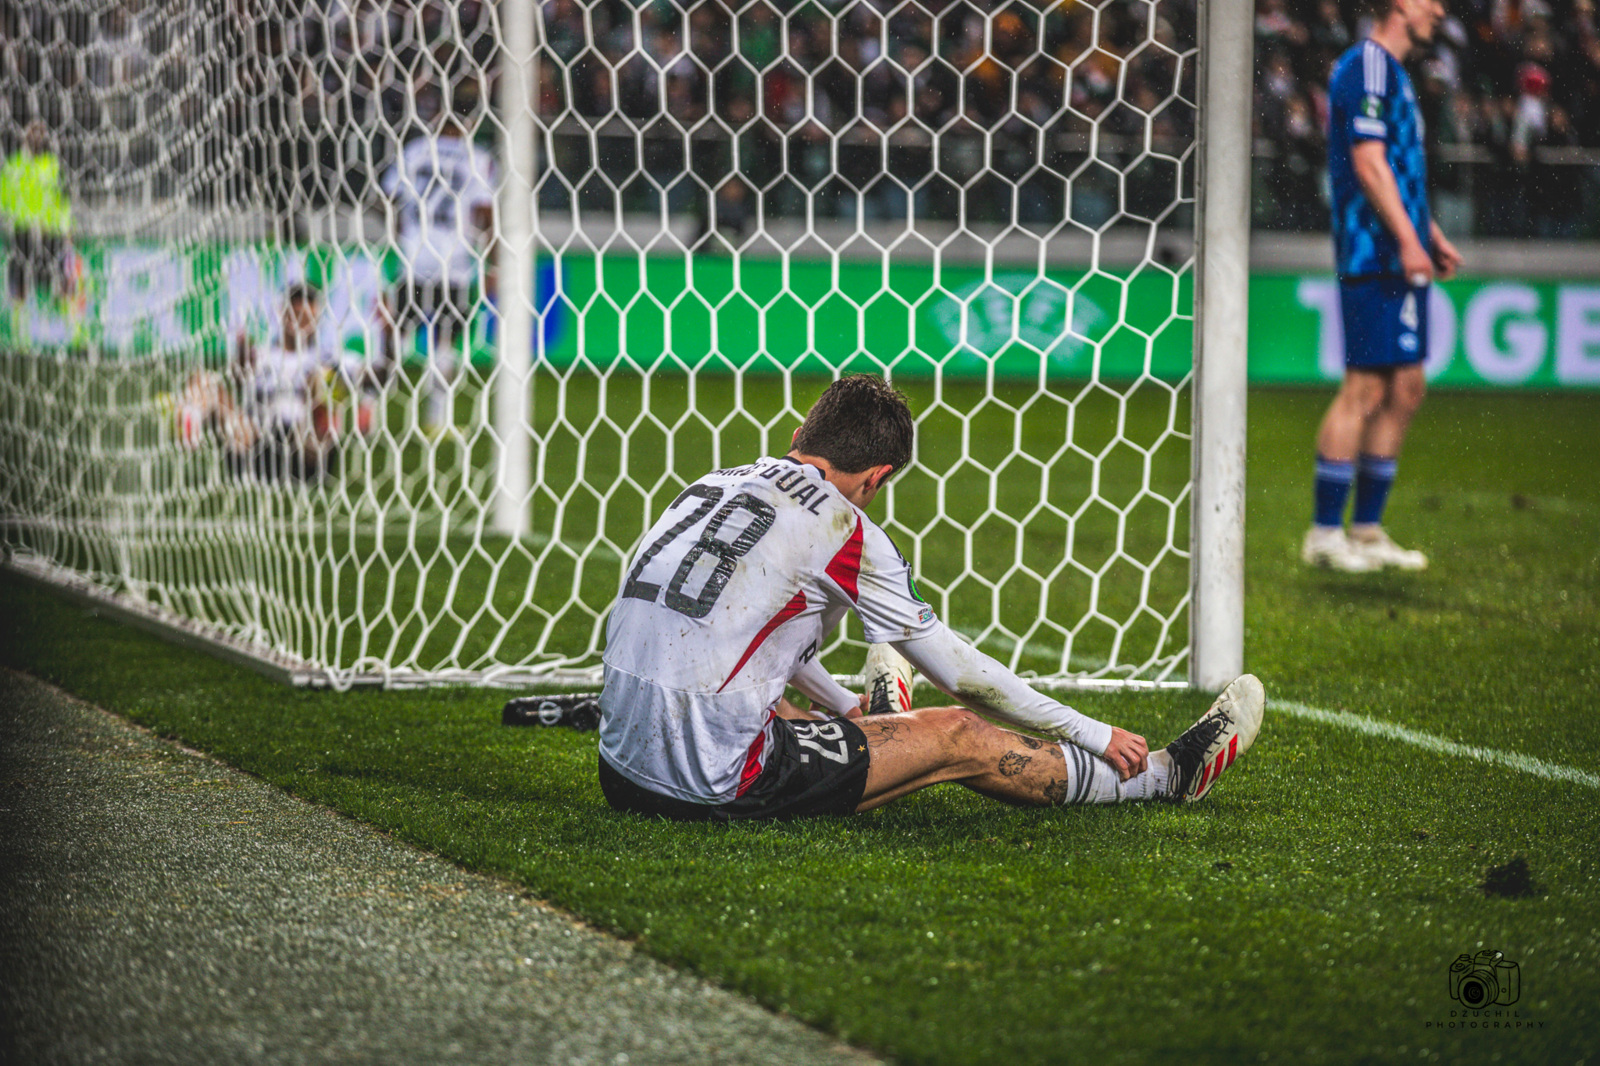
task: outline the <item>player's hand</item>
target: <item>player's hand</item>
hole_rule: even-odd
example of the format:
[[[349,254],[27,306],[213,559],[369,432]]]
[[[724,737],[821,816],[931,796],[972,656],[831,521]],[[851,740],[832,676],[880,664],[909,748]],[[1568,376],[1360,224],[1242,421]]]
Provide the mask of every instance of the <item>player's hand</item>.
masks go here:
[[[1401,264],[1403,272],[1410,285],[1421,288],[1433,280],[1434,270],[1433,261],[1420,242],[1414,237],[1402,243],[1400,249]]]
[[[853,720],[861,718],[867,714],[869,706],[869,695],[864,693],[858,697],[858,706],[846,712],[842,717]]]
[[[1447,280],[1454,276],[1462,262],[1462,256],[1453,244],[1442,233],[1434,232],[1434,261],[1438,278]]]
[[[1123,782],[1145,771],[1148,765],[1148,746],[1145,738],[1113,726],[1112,738],[1103,756],[1116,770]]]

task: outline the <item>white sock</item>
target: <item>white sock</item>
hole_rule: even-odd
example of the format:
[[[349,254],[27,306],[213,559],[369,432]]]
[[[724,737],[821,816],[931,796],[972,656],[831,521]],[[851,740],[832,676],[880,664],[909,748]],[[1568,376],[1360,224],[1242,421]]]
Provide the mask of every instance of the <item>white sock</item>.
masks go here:
[[[1067,768],[1067,790],[1061,804],[1097,804],[1144,800],[1166,796],[1168,791],[1172,766],[1170,757],[1163,748],[1149,754],[1147,770],[1125,782],[1120,781],[1118,774],[1109,762],[1084,750],[1069,742],[1060,742]]]
[[[1065,805],[1115,803],[1121,800],[1121,786],[1116,772],[1107,761],[1084,750],[1071,742],[1063,741],[1060,745],[1066,762],[1067,776],[1067,788],[1061,803]]]
[[[1133,777],[1122,785],[1124,800],[1131,801],[1164,798],[1169,796],[1173,766],[1171,758],[1165,749],[1158,749],[1149,753],[1146,771]]]

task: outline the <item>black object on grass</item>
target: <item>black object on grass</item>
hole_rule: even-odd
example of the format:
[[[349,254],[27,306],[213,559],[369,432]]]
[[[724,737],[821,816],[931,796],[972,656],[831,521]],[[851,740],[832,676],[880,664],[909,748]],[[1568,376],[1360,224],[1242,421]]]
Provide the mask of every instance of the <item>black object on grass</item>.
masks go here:
[[[1486,895],[1513,898],[1527,897],[1538,894],[1539,886],[1535,883],[1529,865],[1523,856],[1517,855],[1504,864],[1490,867],[1487,872],[1482,887]]]
[[[600,718],[599,693],[575,693],[577,694],[539,695],[511,699],[504,705],[501,724],[517,726],[564,726],[581,732],[598,728]]]

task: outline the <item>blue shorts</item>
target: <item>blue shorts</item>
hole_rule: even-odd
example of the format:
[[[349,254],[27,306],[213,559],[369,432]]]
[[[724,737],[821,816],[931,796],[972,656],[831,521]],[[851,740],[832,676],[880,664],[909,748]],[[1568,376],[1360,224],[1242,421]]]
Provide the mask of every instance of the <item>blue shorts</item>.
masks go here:
[[[1350,368],[1380,368],[1411,365],[1422,361],[1428,353],[1428,322],[1429,286],[1414,287],[1403,279],[1378,278],[1369,280],[1339,281],[1343,323],[1346,366]]]

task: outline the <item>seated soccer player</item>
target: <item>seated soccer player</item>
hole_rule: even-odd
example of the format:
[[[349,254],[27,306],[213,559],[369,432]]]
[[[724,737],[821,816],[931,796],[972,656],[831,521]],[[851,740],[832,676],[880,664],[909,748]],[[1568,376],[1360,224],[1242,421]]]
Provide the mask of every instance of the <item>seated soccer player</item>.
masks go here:
[[[911,460],[914,423],[904,398],[880,378],[856,374],[830,385],[808,414],[787,455],[710,473],[682,492],[636,548],[608,623],[600,731],[600,783],[613,808],[680,819],[780,818],[867,811],[924,787],[950,780],[1007,803],[1033,805],[1201,798],[1256,737],[1263,713],[1263,688],[1249,674],[1235,681],[1197,723],[1165,749],[1149,752],[1144,738],[1081,714],[1031,689],[1010,670],[957,637],[918,596],[907,562],[865,512],[891,475]],[[891,647],[961,705],[861,716],[867,701],[832,681],[816,654],[849,610],[857,614],[868,642]],[[790,684],[834,716],[817,718],[783,699]],[[974,711],[1049,736],[1049,740],[995,726]]]
[[[326,377],[328,368],[337,364],[337,357],[321,350],[318,339],[318,324],[321,308],[319,294],[307,285],[295,284],[287,290],[279,334],[274,343],[258,345],[241,336],[235,372],[240,381],[243,408],[257,428],[256,473],[265,479],[280,480],[290,476],[305,481],[317,481],[337,464],[337,414],[329,402]]]

